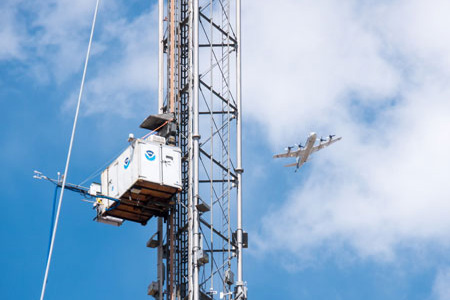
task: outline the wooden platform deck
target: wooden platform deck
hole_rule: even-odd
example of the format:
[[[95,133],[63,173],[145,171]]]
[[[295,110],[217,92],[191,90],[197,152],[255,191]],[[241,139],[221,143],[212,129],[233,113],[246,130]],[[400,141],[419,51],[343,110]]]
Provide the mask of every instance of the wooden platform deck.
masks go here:
[[[178,193],[181,189],[174,188],[140,180],[120,198],[120,202],[116,205],[111,206],[103,215],[117,217],[129,221],[140,223],[144,226],[153,216],[166,216],[171,206],[175,204],[174,195]]]

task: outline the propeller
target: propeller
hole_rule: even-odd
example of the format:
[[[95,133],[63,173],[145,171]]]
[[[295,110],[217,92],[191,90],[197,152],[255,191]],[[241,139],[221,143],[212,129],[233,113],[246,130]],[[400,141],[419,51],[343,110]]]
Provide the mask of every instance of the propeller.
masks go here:
[[[320,139],[321,144],[322,142],[331,141],[335,135],[329,135],[328,138],[325,138],[321,137]]]
[[[299,147],[297,148],[300,149],[304,148],[302,144],[300,142],[299,144],[295,144],[295,146]]]
[[[294,149],[294,146],[289,146],[284,149],[289,152],[290,152],[293,147]]]

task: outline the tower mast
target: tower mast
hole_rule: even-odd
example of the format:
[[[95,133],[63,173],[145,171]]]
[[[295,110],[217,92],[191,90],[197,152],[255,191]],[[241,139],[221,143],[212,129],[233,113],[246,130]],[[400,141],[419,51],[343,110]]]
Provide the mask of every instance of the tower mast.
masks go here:
[[[167,218],[166,241],[164,246],[161,237],[158,253],[158,274],[160,291],[165,290],[165,299],[247,299],[247,291],[243,278],[242,250],[247,246],[247,236],[242,227],[242,150],[241,83],[241,28],[240,0],[159,0],[159,80],[158,107],[159,113],[172,113],[177,130],[175,142],[181,150],[182,160],[181,173],[183,188]],[[166,259],[166,276],[162,273],[163,259]],[[162,233],[162,217],[158,222],[158,232]],[[166,59],[167,71],[164,75],[164,55]],[[167,20],[163,15],[165,5],[167,10]],[[164,78],[166,78],[166,87],[164,90]],[[164,298],[160,292],[159,299]]]

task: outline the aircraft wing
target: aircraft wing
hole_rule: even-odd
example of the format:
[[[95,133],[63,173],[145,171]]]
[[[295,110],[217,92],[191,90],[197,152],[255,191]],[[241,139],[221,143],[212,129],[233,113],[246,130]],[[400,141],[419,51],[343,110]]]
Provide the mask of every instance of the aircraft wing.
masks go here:
[[[287,152],[286,153],[278,154],[274,155],[273,158],[283,158],[294,157],[298,157],[302,156],[305,152],[305,150],[301,149],[299,149],[299,150]]]
[[[322,149],[342,139],[342,137],[339,137],[335,139],[330,139],[326,142],[313,147],[311,153],[313,153]]]

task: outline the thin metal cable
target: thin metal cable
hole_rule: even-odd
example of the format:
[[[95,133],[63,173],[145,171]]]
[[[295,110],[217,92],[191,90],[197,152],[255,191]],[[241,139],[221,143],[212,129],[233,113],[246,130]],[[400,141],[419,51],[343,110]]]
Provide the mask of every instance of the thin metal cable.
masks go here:
[[[52,256],[55,239],[59,218],[61,207],[66,181],[70,160],[72,149],[74,137],[76,131],[76,127],[78,118],[80,105],[83,91],[86,74],[90,53],[91,47],[95,26],[98,9],[100,0],[97,0],[93,19],[89,42],[85,61],[82,79],[80,89],[76,111],[73,126],[70,142],[63,179],[58,205],[52,236],[49,250],[44,279],[42,287],[41,295],[40,300],[44,299],[45,292],[48,278],[48,274]]]
[[[112,158],[105,162],[102,166],[97,169],[87,177],[81,182],[77,185],[81,186],[85,183],[92,179],[98,175],[109,165],[125,150],[123,149],[121,149],[119,153],[118,151]]]

